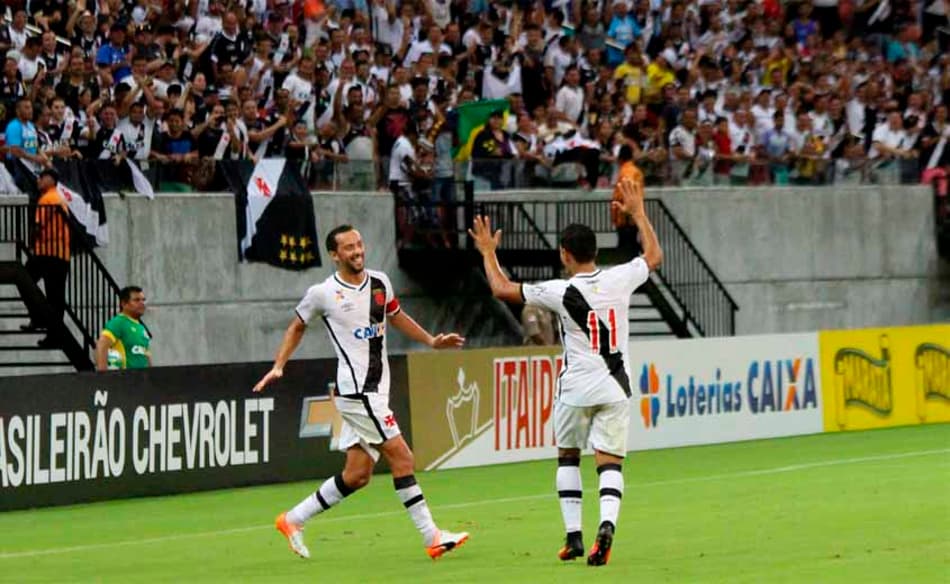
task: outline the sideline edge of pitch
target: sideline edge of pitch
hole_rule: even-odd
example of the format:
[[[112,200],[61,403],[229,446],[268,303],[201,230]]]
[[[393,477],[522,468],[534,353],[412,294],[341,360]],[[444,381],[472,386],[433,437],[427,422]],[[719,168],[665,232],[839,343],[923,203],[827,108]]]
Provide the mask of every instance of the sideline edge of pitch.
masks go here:
[[[873,456],[828,460],[762,469],[648,482],[635,484],[636,488],[663,486],[688,483],[707,482],[718,480],[754,476],[776,474],[829,466],[889,460],[950,453],[950,448],[944,448]],[[0,553],[0,560],[64,554],[117,547],[143,545],[196,538],[220,536],[274,528],[272,525],[258,525],[212,531],[199,532],[103,543],[5,553]],[[433,508],[437,510],[465,508],[484,505],[534,500],[553,497],[551,493],[524,496],[488,499],[441,505]],[[348,521],[361,520],[404,515],[405,511],[396,510],[382,512],[332,517],[318,520],[321,524]]]

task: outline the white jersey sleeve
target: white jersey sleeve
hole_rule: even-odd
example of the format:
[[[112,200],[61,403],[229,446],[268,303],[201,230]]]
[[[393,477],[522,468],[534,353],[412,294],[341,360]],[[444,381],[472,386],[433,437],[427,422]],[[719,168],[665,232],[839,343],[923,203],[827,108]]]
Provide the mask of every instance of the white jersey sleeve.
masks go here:
[[[568,284],[567,281],[554,280],[533,284],[522,284],[521,289],[521,294],[525,304],[542,307],[556,313],[560,313],[563,305],[564,294]]]
[[[650,272],[649,268],[645,260],[642,256],[638,257],[626,263],[618,265],[606,270],[606,279],[617,282],[626,295],[630,295],[648,280]]]
[[[321,316],[326,312],[325,289],[320,283],[309,288],[303,298],[296,307],[295,311],[299,318],[307,325],[314,316]]]

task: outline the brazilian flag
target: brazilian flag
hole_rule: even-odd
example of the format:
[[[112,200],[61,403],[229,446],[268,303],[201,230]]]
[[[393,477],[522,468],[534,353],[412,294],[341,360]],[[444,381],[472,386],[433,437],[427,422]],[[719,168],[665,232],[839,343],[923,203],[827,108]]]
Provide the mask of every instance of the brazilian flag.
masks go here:
[[[457,122],[456,131],[459,145],[453,151],[453,156],[456,161],[465,161],[470,159],[472,147],[476,136],[484,127],[491,113],[496,110],[503,109],[506,117],[509,109],[509,102],[505,99],[494,99],[490,100],[480,100],[462,104],[456,108]]]

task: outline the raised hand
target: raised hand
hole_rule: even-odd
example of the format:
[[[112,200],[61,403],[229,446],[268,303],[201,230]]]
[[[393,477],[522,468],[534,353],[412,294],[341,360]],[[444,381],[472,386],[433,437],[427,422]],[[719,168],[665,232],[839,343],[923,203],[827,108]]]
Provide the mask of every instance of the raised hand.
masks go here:
[[[486,216],[477,216],[476,214],[472,228],[468,230],[469,235],[473,238],[477,249],[484,255],[494,252],[500,244],[501,238],[501,229],[492,233],[490,218]]]
[[[611,205],[625,215],[636,216],[645,214],[643,192],[642,187],[633,180],[629,178],[624,178],[619,185],[622,197],[622,201],[614,201]]]

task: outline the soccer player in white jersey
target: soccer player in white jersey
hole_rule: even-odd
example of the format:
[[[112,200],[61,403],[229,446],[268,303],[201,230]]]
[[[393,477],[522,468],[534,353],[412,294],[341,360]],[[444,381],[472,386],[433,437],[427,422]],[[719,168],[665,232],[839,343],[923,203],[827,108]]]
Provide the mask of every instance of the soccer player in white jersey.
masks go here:
[[[326,247],[338,270],[323,282],[311,287],[299,304],[278,350],[273,367],[253,388],[256,393],[282,377],[285,365],[300,343],[309,323],[321,318],[336,349],[338,364],[334,402],[343,420],[338,447],[346,453],[345,467],[341,473],[326,480],[317,491],[276,519],[276,527],[288,540],[291,550],[304,558],[310,557],[302,535],[303,524],[312,517],[329,509],[357,490],[367,485],[381,452],[390,466],[396,492],[423,538],[428,555],[435,560],[468,540],[468,533],[454,533],[437,528],[414,476],[414,458],[389,407],[389,369],[385,339],[388,323],[411,339],[436,349],[461,347],[465,339],[454,333],[432,336],[401,309],[388,277],[382,272],[365,269],[363,243],[359,232],[349,225],[342,225],[328,233]]]
[[[587,565],[605,565],[609,559],[624,486],[621,466],[627,449],[627,432],[630,415],[630,371],[627,345],[628,335],[628,309],[630,296],[662,261],[662,251],[644,209],[642,188],[628,178],[620,182],[622,200],[613,202],[614,208],[634,220],[642,238],[643,254],[630,262],[606,269],[596,268],[596,237],[590,228],[577,224],[566,227],[560,237],[560,259],[570,278],[529,285],[514,284],[502,272],[495,253],[501,239],[501,231],[492,232],[488,217],[476,217],[470,233],[483,257],[485,268],[494,296],[510,302],[520,302],[545,308],[559,315],[564,349],[563,368],[559,376],[554,411],[555,440],[558,447],[558,464],[556,484],[566,531],[566,542],[559,554],[560,560],[571,560],[584,555],[581,526],[582,483],[580,469],[580,451],[589,444],[593,447],[599,480],[600,522],[596,540],[587,557]]]

